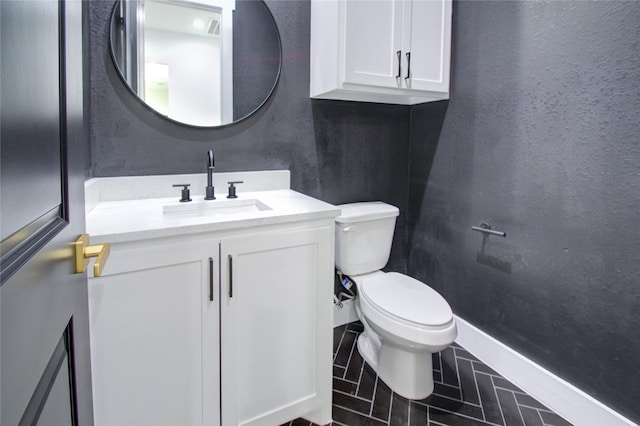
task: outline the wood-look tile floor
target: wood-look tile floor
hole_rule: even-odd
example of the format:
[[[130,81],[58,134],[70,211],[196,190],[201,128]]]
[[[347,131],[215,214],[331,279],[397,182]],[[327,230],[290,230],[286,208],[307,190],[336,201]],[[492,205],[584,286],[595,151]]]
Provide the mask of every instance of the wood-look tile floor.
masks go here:
[[[446,425],[450,426],[483,425],[524,426],[567,426],[569,423],[502,377],[459,345],[455,344],[441,352],[433,355],[434,378],[435,386],[433,394],[424,400],[408,400],[392,392],[376,375],[369,365],[364,362],[356,347],[356,340],[362,329],[361,323],[356,322],[334,328],[333,406],[333,425],[362,426],[404,425],[429,426]],[[287,424],[291,426],[314,426],[309,421],[297,419]]]

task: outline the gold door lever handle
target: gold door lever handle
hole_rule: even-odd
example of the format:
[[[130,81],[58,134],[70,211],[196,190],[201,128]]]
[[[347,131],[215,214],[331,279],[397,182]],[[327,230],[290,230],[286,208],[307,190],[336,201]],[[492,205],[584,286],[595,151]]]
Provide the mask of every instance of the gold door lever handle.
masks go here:
[[[80,273],[84,272],[89,262],[89,258],[96,257],[96,261],[94,263],[94,277],[100,277],[110,252],[110,246],[108,243],[93,245],[89,245],[89,234],[83,234],[74,242],[75,252],[75,267],[76,273]]]

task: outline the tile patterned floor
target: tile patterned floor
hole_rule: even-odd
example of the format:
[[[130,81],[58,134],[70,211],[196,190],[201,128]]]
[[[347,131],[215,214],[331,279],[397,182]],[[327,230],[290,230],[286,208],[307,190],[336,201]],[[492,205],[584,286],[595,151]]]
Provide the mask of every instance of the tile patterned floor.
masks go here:
[[[333,425],[360,426],[408,425],[430,426],[481,425],[525,426],[571,426],[568,422],[509,382],[457,344],[433,356],[435,388],[432,395],[421,401],[408,400],[392,392],[376,375],[359,354],[355,344],[363,326],[358,322],[334,328],[333,409]],[[293,426],[314,426],[307,421],[298,418],[287,425]]]

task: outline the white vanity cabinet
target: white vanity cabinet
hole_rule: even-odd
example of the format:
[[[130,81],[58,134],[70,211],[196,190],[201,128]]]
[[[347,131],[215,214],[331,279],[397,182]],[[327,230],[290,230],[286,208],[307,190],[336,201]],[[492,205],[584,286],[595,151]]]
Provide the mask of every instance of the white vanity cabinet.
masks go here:
[[[310,94],[312,98],[317,98],[407,104],[414,104],[449,98],[449,88],[452,4],[450,0],[311,0],[311,81]]]
[[[112,244],[110,257],[102,277],[90,279],[90,306],[95,412],[96,426],[120,424],[155,425],[277,425],[331,406],[331,295],[333,288],[333,218],[327,219]]]

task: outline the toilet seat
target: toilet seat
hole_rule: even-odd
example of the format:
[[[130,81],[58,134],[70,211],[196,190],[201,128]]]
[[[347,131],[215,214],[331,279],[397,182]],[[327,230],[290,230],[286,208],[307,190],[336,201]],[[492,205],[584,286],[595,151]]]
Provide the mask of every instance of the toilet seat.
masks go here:
[[[420,344],[439,344],[448,340],[447,345],[455,338],[456,328],[451,309],[445,299],[438,293],[430,287],[419,281],[405,275],[393,272],[387,273],[379,271],[374,273],[360,276],[354,278],[357,285],[360,298],[361,308],[366,318],[375,325],[409,342]]]
[[[419,281],[403,274],[391,272],[387,273],[376,274],[362,281],[358,288],[361,294],[372,304],[386,313],[404,321],[420,326],[440,327],[448,324],[452,318],[452,312],[449,305],[442,296],[430,287]]]

